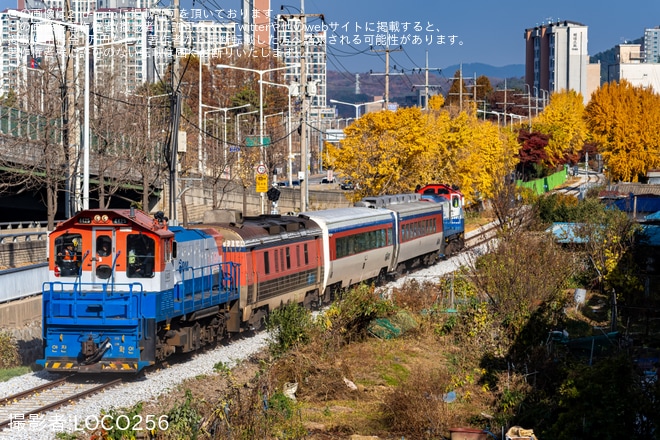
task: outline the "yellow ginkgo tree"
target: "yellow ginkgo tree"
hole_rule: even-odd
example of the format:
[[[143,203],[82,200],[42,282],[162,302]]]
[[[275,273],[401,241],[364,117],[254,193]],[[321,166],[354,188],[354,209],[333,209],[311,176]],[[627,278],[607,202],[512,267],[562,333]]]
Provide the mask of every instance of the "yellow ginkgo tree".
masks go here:
[[[345,130],[346,138],[337,146],[328,146],[329,162],[339,174],[352,180],[356,185],[355,200],[367,195],[377,195],[410,192],[419,184],[434,183],[455,184],[462,188],[468,201],[474,201],[479,197],[490,197],[493,193],[496,181],[514,169],[518,145],[508,129],[500,131],[498,127],[487,121],[481,121],[471,113],[461,111],[454,119],[442,105],[442,98],[429,99],[429,111],[423,111],[417,107],[367,114]]]
[[[546,165],[550,168],[555,168],[565,163],[569,157],[574,156],[583,148],[588,132],[584,117],[585,109],[582,95],[572,90],[562,90],[551,95],[549,104],[534,121],[532,130],[548,135],[549,139],[546,149],[548,163]]]
[[[623,79],[620,83],[611,82],[604,85],[593,94],[590,102],[586,108],[586,120],[594,141],[597,145],[612,180],[635,182],[649,170],[660,166],[660,97],[651,89],[633,86]]]
[[[328,146],[329,161],[341,177],[346,177],[354,182],[356,187],[355,198],[358,199],[366,195],[392,194],[411,191],[420,180],[423,171],[424,164],[428,164],[437,153],[437,148],[441,143],[441,135],[430,123],[429,115],[417,107],[399,109],[395,112],[389,111],[373,112],[363,116],[345,130],[345,138],[338,147]]]

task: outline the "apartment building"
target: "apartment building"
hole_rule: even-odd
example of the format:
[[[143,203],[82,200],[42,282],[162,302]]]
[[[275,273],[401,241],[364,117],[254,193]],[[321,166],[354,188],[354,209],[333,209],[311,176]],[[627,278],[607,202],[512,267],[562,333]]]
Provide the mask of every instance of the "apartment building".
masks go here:
[[[292,68],[286,72],[287,83],[300,83],[300,60],[304,41],[306,74],[310,107],[309,116],[314,119],[334,118],[333,108],[327,108],[326,49],[326,31],[317,28],[303,30],[300,15],[279,15],[273,19],[269,0],[243,0],[243,7],[252,12],[240,12],[242,22],[208,20],[192,21],[180,20],[177,32],[173,30],[174,10],[166,8],[150,8],[157,0],[70,0],[71,15],[76,23],[84,23],[90,26],[90,46],[92,86],[111,77],[117,90],[132,91],[146,82],[156,82],[169,79],[175,45],[177,55],[197,54],[205,63],[229,47],[235,47],[241,42],[252,47],[266,46],[262,43],[267,42],[275,57]],[[26,19],[18,19],[0,11],[0,30],[2,37],[0,44],[0,95],[26,87],[28,82],[27,70],[36,67],[34,59],[55,55],[64,56],[64,27],[51,24],[30,24]],[[31,9],[35,15],[57,21],[64,21],[64,0],[20,0],[18,6],[27,9],[39,7],[44,9]],[[82,69],[84,37],[79,31],[74,42],[76,62]],[[236,33],[241,32],[242,42]]]
[[[660,27],[646,28],[644,32],[643,46],[644,50],[642,54],[644,63],[660,63],[660,48],[659,44],[660,36]]]
[[[549,94],[563,90],[573,90],[582,94],[586,103],[594,89],[600,84],[593,79],[594,75],[599,75],[597,68],[589,63],[588,46],[588,26],[580,23],[565,20],[545,24],[526,29],[524,35],[526,42],[526,57],[525,80],[534,95],[541,98],[544,92]]]
[[[133,7],[149,3],[143,0],[98,0],[92,12],[86,14],[82,22],[90,26],[90,51],[93,86],[99,81],[105,83],[112,77],[112,86],[123,91],[132,91],[146,83],[167,80],[174,53],[173,48],[176,44],[178,55],[197,54],[206,62],[218,51],[236,43],[235,23],[227,23],[204,21],[179,21],[178,33],[173,32],[173,10],[161,8],[152,9]],[[47,18],[52,22],[29,21],[11,16],[6,12],[0,12],[0,30],[2,37],[0,44],[0,97],[12,90],[21,90],[28,86],[28,69],[39,67],[35,60],[53,61],[55,56],[65,57],[64,28],[54,22],[64,21],[64,10],[51,8],[59,5],[58,0],[50,0],[39,4],[45,5],[49,9],[31,10],[34,17]],[[84,57],[84,33],[74,32],[72,40],[74,61],[82,68]],[[80,9],[88,3],[73,0],[71,5]]]
[[[617,64],[609,66],[608,71],[611,81],[619,81],[623,79],[627,81],[633,86],[638,87],[651,88],[656,91],[660,91],[660,63],[656,62],[648,62],[647,59],[653,59],[653,57],[646,57],[641,44],[627,44],[616,45],[616,52]]]

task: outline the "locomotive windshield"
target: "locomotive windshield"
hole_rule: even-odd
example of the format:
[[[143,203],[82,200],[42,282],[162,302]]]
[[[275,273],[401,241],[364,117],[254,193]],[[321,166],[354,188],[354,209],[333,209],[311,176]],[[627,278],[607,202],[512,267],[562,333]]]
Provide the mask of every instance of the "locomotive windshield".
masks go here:
[[[127,236],[127,276],[134,278],[149,278],[153,276],[154,264],[154,256],[155,242],[153,239],[142,234],[131,234]]]
[[[79,272],[81,256],[82,240],[80,234],[65,234],[55,239],[55,257],[56,264],[59,269],[60,276],[78,276]]]

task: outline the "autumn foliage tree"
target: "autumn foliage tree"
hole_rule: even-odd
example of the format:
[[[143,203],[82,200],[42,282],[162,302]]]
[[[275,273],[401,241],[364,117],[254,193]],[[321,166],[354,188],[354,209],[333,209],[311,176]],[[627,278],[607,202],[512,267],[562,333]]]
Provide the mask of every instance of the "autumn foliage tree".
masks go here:
[[[531,178],[543,177],[545,167],[548,160],[548,155],[546,149],[549,140],[549,136],[538,132],[531,132],[527,130],[520,130],[518,134],[518,141],[521,146],[519,152],[519,162],[517,166],[518,175],[522,176],[523,180]]]
[[[547,165],[552,168],[559,166],[569,161],[576,153],[582,149],[588,134],[585,118],[585,109],[582,95],[573,90],[563,91],[552,93],[550,103],[534,121],[533,130],[549,136],[548,142],[545,148],[547,155]]]
[[[422,164],[427,163],[442,144],[442,134],[435,130],[430,121],[429,115],[422,112],[419,107],[399,109],[395,112],[386,111],[369,113],[363,116],[345,130],[346,137],[341,144],[341,148],[329,148],[329,154],[335,167],[340,174],[349,178],[358,184],[355,197],[360,198],[366,195],[377,195],[410,192],[420,180],[423,170]]]
[[[497,126],[489,122],[479,120],[473,113],[461,112],[454,119],[443,106],[441,97],[435,97],[429,101],[429,111],[423,111],[417,107],[400,109],[395,112],[387,111],[370,113],[362,117],[345,130],[345,138],[339,147],[328,146],[330,161],[340,176],[345,176],[357,183],[358,189],[354,195],[356,199],[369,195],[391,194],[412,191],[417,185],[432,182],[445,182],[455,184],[462,188],[467,200],[472,201],[493,196],[496,181],[500,180],[515,167],[518,145],[510,130],[499,130]]]
[[[623,79],[620,83],[611,82],[604,85],[593,94],[590,102],[586,108],[586,122],[610,175],[612,180],[635,182],[649,170],[660,166],[660,133],[657,128],[660,124],[660,97],[651,89],[633,86]]]

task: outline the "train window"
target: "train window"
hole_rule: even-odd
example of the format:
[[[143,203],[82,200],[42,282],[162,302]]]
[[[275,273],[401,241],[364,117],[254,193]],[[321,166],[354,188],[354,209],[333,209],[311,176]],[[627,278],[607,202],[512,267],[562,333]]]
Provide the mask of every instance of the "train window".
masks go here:
[[[452,205],[454,208],[458,208],[459,206],[459,197],[457,196],[453,196],[452,199]]]
[[[309,264],[308,245],[305,242],[303,249],[304,253],[304,264],[307,265]]]
[[[110,236],[101,235],[96,238],[96,252],[98,256],[103,257],[110,256],[112,249],[112,240]]]
[[[296,263],[299,268],[301,266],[300,257],[300,246],[298,245],[296,245]]]
[[[82,239],[80,234],[65,234],[55,239],[55,261],[59,270],[60,276],[78,276],[81,261],[82,249]]]
[[[154,255],[155,241],[151,238],[143,234],[131,234],[126,237],[127,257],[127,276],[137,278],[148,278],[153,276],[154,264]]]
[[[285,269],[284,256],[284,250],[282,249],[280,249],[280,266],[282,271],[286,270]]]
[[[290,249],[288,246],[285,250],[286,256],[286,268],[289,269],[291,268],[291,262]]]
[[[263,255],[264,255],[264,270],[265,274],[269,274],[270,272],[269,256],[269,252],[265,251]]]

